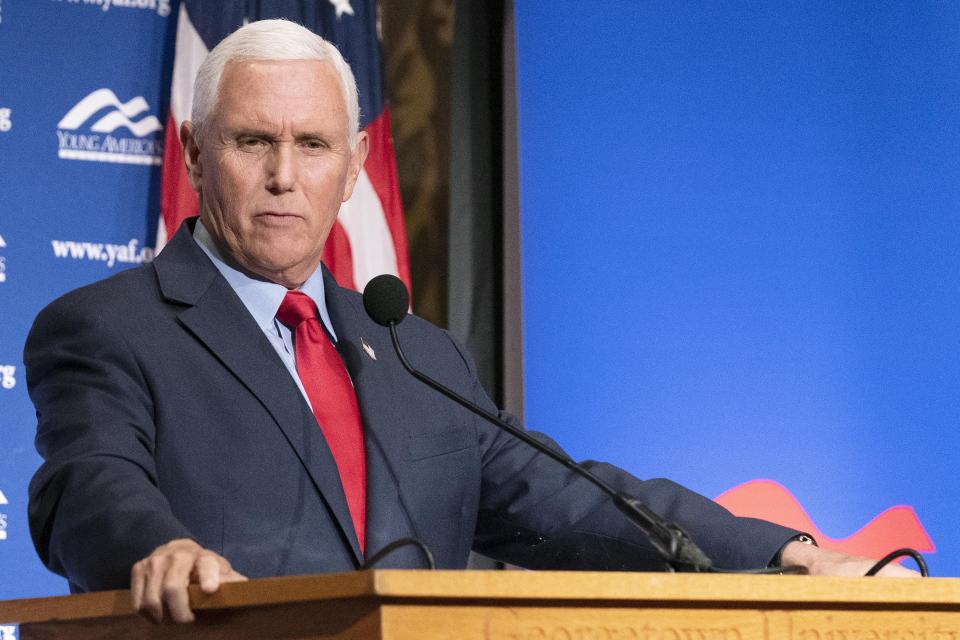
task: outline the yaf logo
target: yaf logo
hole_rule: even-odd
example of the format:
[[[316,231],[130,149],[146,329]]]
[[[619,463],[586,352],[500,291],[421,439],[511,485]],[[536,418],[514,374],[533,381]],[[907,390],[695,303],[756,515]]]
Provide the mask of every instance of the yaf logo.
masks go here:
[[[12,120],[12,108],[0,107],[0,132],[7,132],[11,130],[13,125]]]
[[[6,265],[4,256],[0,256],[0,283],[6,282]],[[0,249],[6,248],[6,243],[1,234],[0,237]]]
[[[65,159],[148,165],[158,165],[162,162],[163,146],[162,136],[156,135],[164,129],[157,117],[148,114],[136,121],[132,119],[147,111],[150,107],[143,97],[138,96],[123,104],[110,89],[102,88],[92,92],[71,108],[58,124],[59,158]],[[135,137],[124,136],[119,133],[123,128]]]
[[[14,388],[16,384],[15,373],[17,368],[13,365],[0,365],[0,387],[9,390]]]

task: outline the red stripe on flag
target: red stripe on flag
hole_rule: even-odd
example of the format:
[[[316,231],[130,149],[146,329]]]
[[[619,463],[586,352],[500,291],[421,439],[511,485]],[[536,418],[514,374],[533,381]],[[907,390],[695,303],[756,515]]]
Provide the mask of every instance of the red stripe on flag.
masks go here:
[[[335,222],[325,243],[322,256],[322,260],[337,281],[341,286],[356,290],[353,273],[352,249],[348,238],[340,223]]]
[[[386,107],[379,117],[365,129],[370,138],[370,151],[364,167],[381,203],[392,238],[397,260],[397,273],[409,289],[411,285],[406,233],[404,223],[403,207],[401,199],[391,131],[390,108]]]
[[[190,185],[186,171],[176,125],[171,111],[167,117],[163,160],[161,174],[161,219],[166,228],[167,239],[171,239],[182,221],[198,214],[198,204],[197,195]]]

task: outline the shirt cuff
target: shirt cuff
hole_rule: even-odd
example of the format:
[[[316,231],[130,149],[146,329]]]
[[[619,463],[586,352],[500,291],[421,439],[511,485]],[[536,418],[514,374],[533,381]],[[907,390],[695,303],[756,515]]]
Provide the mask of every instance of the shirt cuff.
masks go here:
[[[778,551],[772,560],[769,566],[772,567],[782,567],[782,554],[787,545],[793,542],[799,542],[814,546],[819,546],[815,539],[807,533],[801,533],[790,538]]]

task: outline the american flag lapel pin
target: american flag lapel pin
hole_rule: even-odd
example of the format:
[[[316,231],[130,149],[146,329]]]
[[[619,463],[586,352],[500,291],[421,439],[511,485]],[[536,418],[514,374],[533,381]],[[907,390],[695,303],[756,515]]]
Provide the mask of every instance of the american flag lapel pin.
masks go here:
[[[361,339],[361,345],[363,349],[371,359],[376,360],[376,355],[374,350],[366,341],[362,336]]]

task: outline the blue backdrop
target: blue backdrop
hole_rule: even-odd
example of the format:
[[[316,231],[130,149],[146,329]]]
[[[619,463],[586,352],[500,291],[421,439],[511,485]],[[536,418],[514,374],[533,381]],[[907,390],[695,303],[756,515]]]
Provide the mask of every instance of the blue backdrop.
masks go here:
[[[552,432],[575,456],[609,459],[644,477],[668,476],[712,497],[752,479],[772,479],[788,489],[826,536],[845,539],[889,507],[909,504],[937,549],[929,558],[933,574],[960,576],[956,507],[960,494],[956,464],[960,443],[960,221],[960,6],[938,2],[695,2],[683,1],[539,2],[516,0],[527,425]]]
[[[0,488],[6,503],[0,505],[0,599],[65,593],[67,583],[41,566],[30,540],[26,515],[27,483],[40,462],[32,444],[37,421],[26,391],[21,352],[27,332],[38,311],[59,294],[150,259],[159,211],[159,167],[164,123],[176,21],[176,5],[164,0],[112,2],[105,0],[0,0],[0,239],[0,450]],[[86,109],[81,106],[74,121],[64,122],[66,115],[91,94]]]

